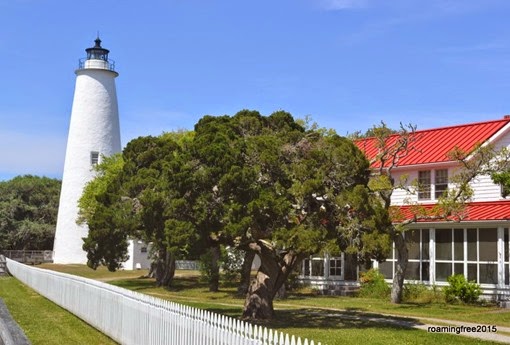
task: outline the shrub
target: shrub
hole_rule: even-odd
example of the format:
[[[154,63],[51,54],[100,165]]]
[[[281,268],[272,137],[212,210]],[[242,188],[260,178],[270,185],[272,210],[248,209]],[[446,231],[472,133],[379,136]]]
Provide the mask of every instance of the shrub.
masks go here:
[[[434,284],[431,288],[422,283],[418,283],[414,284],[404,284],[403,299],[406,302],[422,303],[444,302],[444,296],[441,289],[439,289]]]
[[[209,250],[208,249],[205,253],[200,256],[199,261],[199,268],[200,276],[199,281],[203,283],[209,283],[212,278],[213,273],[212,270],[212,256]]]
[[[362,297],[379,298],[385,298],[389,296],[391,290],[389,286],[386,282],[384,276],[376,269],[371,269],[366,272],[360,273],[360,288],[358,296]]]
[[[451,303],[454,302],[473,303],[477,301],[482,292],[479,284],[474,281],[467,281],[463,274],[459,274],[457,275],[453,275],[447,278],[449,286],[445,287],[444,290],[446,301]]]

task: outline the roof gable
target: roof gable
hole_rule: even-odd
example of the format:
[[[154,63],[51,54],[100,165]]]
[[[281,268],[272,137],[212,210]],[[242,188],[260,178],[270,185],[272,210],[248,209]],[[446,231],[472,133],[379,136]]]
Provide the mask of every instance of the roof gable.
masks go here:
[[[413,145],[415,149],[410,151],[407,155],[399,160],[398,166],[415,165],[433,163],[449,162],[448,153],[457,147],[466,152],[470,152],[479,144],[485,143],[506,125],[510,122],[510,118],[503,118],[505,119],[468,124],[417,131],[413,134],[417,137]],[[374,137],[354,141],[358,148],[362,150],[368,159],[371,160],[378,154],[377,141]],[[399,135],[394,135],[388,138],[388,145],[393,145],[396,141]]]

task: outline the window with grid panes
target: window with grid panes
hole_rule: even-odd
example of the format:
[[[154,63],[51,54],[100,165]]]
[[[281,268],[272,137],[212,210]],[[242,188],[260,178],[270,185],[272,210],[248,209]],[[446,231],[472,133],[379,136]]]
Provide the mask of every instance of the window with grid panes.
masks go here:
[[[448,170],[446,169],[443,169],[439,170],[435,170],[435,198],[437,199],[442,196],[443,193],[447,190],[448,186]]]
[[[418,199],[421,200],[430,200],[431,198],[431,172],[429,171],[419,171],[418,174]]]

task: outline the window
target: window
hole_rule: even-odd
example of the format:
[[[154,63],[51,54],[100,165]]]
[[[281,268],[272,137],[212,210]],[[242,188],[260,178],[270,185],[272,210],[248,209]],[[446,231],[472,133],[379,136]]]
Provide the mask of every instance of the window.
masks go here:
[[[92,151],[90,155],[91,165],[93,165],[93,166],[98,164],[99,162],[99,152]]]
[[[438,170],[434,170],[434,179],[432,182],[432,171],[418,171],[418,200],[431,200],[433,196],[436,200],[444,194],[448,188],[448,169],[440,169]]]
[[[147,253],[147,247],[141,247],[141,253]]]
[[[435,198],[437,199],[442,196],[443,193],[447,191],[448,185],[448,171],[447,169],[443,169],[441,170],[436,170],[435,173]]]
[[[330,265],[329,270],[330,270],[329,275],[332,276],[338,276],[338,277],[342,276],[341,268],[342,264],[342,261],[340,257],[334,257],[336,258],[331,258],[329,262]]]
[[[470,229],[435,229],[436,245],[436,281],[446,281],[447,277],[452,274],[464,274],[468,280],[473,280],[480,284],[498,284],[497,267],[497,229],[491,228],[472,228]]]
[[[418,184],[419,182],[418,191],[418,199],[421,200],[427,200],[431,199],[431,172],[429,171],[419,171],[418,174]]]
[[[430,270],[429,249],[429,229],[408,230],[405,234],[407,238],[408,248],[408,263],[405,276],[405,279],[409,281],[419,281],[424,282],[429,281]],[[383,274],[386,279],[392,279],[395,271],[396,259],[395,249],[393,248],[392,252],[386,261],[382,263],[378,263],[379,272]]]
[[[308,277],[323,277],[325,273],[324,269],[325,267],[325,259],[322,257],[311,257],[311,258],[303,260],[303,268],[302,270],[303,276]]]

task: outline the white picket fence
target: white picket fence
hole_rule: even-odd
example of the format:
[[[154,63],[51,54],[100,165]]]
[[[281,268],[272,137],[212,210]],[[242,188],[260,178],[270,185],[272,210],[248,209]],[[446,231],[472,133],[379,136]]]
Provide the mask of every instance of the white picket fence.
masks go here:
[[[314,341],[302,340],[293,336],[225,316],[160,299],[89,279],[29,266],[7,259],[7,266],[10,273],[18,279],[55,303],[66,309],[121,344],[148,345],[174,344],[179,345],[229,345],[233,344],[246,345],[314,345]]]

